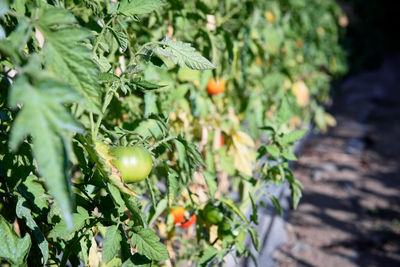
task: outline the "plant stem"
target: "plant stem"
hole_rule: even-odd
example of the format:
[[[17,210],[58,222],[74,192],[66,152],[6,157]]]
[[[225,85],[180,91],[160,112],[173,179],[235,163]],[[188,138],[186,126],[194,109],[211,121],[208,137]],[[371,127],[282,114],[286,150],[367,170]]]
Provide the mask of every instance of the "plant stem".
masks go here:
[[[92,57],[94,57],[96,54],[97,49],[99,45],[101,37],[103,36],[105,31],[107,28],[112,22],[114,18],[114,16],[111,17],[111,18],[104,26],[96,39],[95,43],[93,47]]]
[[[167,137],[153,144],[149,149],[152,150],[156,148],[161,144],[169,141],[172,140],[176,139],[176,137],[174,136],[171,136]]]
[[[100,113],[96,123],[93,135],[93,141],[95,141],[97,137],[98,132],[100,127],[101,122],[104,116],[104,114],[106,110],[112,99],[114,93],[116,89],[114,88],[118,88],[120,84],[120,80],[118,83],[114,84],[106,94],[101,111],[101,115]]]
[[[92,140],[96,140],[95,137],[96,137],[95,133],[95,129],[94,126],[95,128],[93,117],[93,113],[91,112],[90,111],[89,115],[91,127],[91,130]]]

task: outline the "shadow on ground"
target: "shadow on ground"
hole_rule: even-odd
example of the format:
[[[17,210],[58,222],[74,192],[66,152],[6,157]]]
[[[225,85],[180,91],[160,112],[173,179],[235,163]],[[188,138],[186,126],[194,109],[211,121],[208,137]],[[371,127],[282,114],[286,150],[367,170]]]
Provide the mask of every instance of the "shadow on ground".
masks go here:
[[[332,110],[338,122],[338,126],[325,135],[317,136],[307,142],[296,167],[295,174],[302,182],[305,188],[303,197],[298,210],[291,213],[287,228],[288,242],[275,255],[279,266],[400,266],[400,94],[400,59],[385,60],[379,69],[348,78],[342,85],[342,93]]]

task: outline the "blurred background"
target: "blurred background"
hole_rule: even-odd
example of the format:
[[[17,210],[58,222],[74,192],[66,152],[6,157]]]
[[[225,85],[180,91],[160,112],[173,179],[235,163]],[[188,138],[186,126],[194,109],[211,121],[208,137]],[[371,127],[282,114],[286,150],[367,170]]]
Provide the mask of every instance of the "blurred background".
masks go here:
[[[400,147],[399,143],[400,131],[400,65],[399,50],[400,46],[399,29],[399,1],[359,0],[338,1],[347,16],[347,32],[342,44],[347,53],[349,69],[347,76],[335,84],[333,103],[329,109],[337,121],[337,127],[333,128],[326,134],[310,136],[304,143],[298,162],[295,167],[295,176],[304,184],[304,195],[297,210],[289,212],[288,221],[285,227],[286,241],[274,254],[277,266],[400,266]]]

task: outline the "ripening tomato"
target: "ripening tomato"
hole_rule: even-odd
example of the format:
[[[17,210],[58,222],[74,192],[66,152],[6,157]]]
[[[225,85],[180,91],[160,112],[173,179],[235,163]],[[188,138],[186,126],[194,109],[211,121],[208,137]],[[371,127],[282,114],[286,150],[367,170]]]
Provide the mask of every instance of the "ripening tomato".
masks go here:
[[[218,79],[211,78],[206,88],[209,95],[215,95],[221,93],[225,90],[226,82],[225,80],[216,78]]]
[[[148,176],[152,169],[152,158],[149,152],[145,148],[138,146],[134,146],[132,147],[115,147],[110,149],[111,154],[117,158],[111,161],[119,171],[124,182],[129,183],[141,181],[145,179]]]
[[[196,218],[197,219],[195,214],[193,214],[190,219],[183,223],[177,226],[181,228],[186,228],[192,225],[196,222]]]
[[[194,214],[189,218],[191,219],[186,219],[185,215],[186,211],[182,206],[178,206],[171,208],[170,212],[173,216],[174,218],[174,224],[181,228],[186,228],[190,226],[196,222],[196,215]]]

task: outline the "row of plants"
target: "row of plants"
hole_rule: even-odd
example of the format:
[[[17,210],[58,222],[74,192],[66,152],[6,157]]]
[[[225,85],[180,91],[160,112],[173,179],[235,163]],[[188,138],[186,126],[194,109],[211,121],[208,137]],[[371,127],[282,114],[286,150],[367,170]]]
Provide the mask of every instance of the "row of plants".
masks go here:
[[[310,124],[322,131],[336,122],[323,108],[329,97],[330,82],[346,72],[345,55],[338,43],[347,19],[333,0],[269,0],[201,0],[193,1],[167,0],[76,1],[72,0],[18,0],[12,1],[0,0],[0,64],[1,68],[0,117],[1,121],[0,164],[0,261],[13,265],[159,266],[212,265],[222,263],[227,255],[256,258],[244,241],[246,237],[258,251],[261,245],[255,226],[259,223],[257,213],[271,202],[278,213],[282,213],[279,201],[264,190],[267,185],[289,183],[292,194],[292,207],[296,208],[301,197],[302,186],[289,169],[289,161],[295,161],[294,144],[305,135]]]

